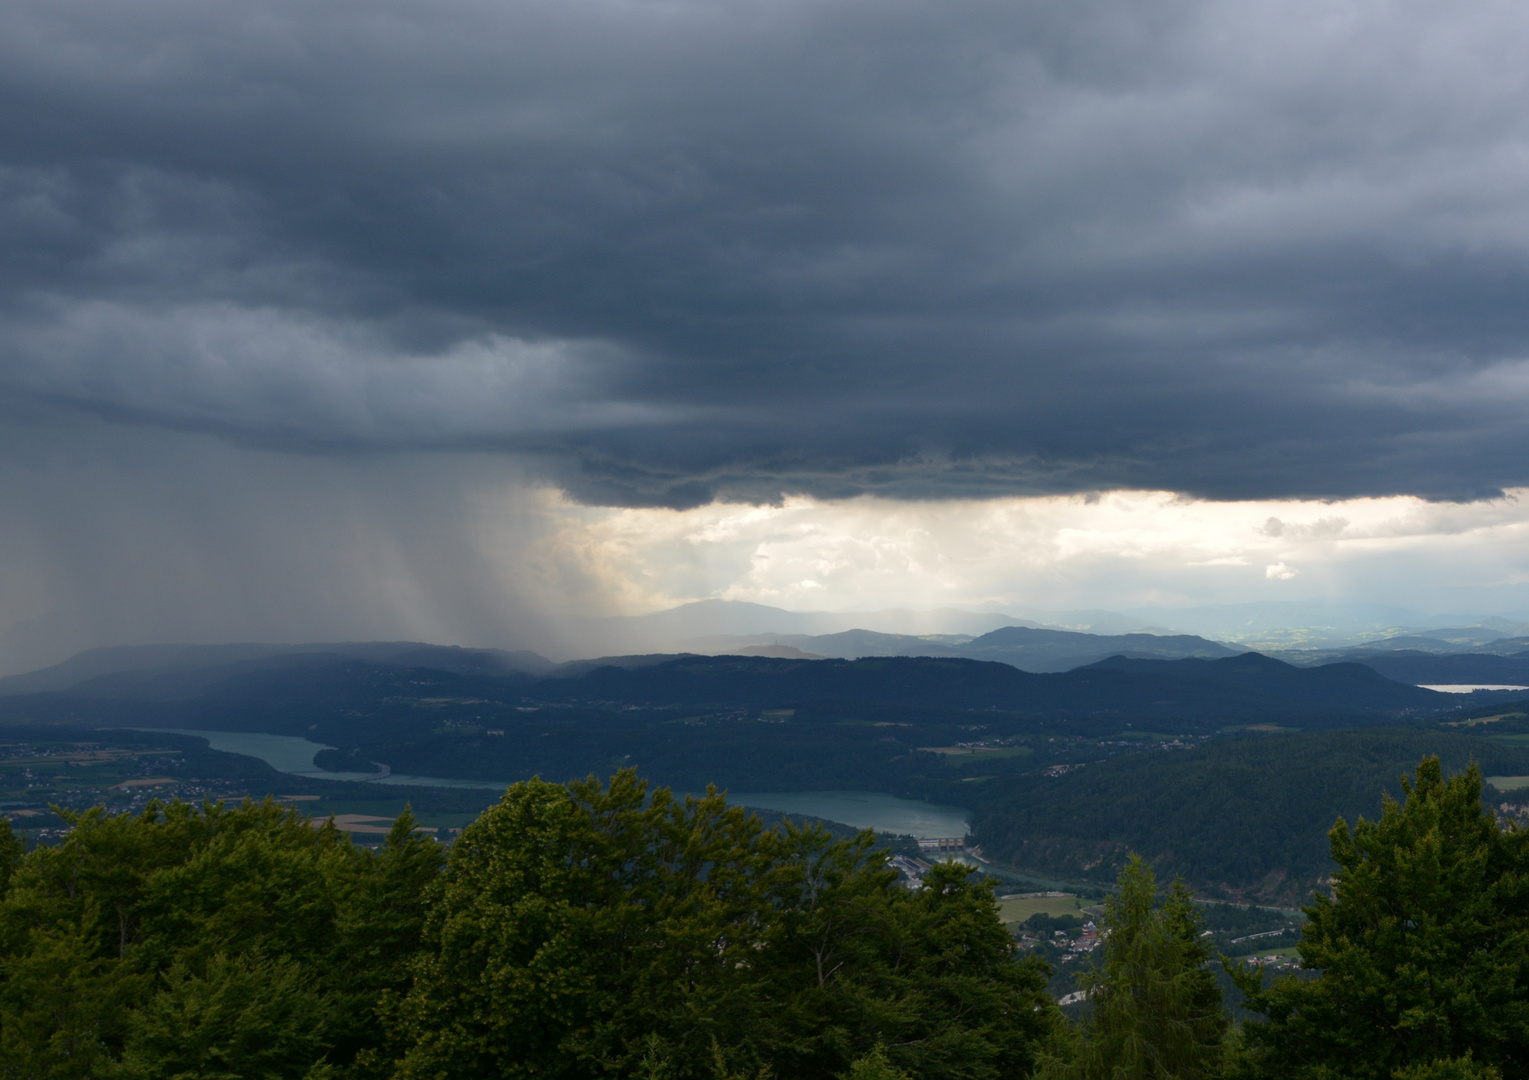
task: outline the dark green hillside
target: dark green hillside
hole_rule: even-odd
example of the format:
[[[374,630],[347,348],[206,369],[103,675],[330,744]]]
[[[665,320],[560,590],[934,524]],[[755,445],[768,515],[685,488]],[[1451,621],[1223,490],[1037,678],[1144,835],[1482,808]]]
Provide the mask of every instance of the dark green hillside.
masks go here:
[[[1412,683],[1447,684],[1491,683],[1529,685],[1529,651],[1509,656],[1474,653],[1442,655],[1410,650],[1399,650],[1391,653],[1365,656],[1357,660],[1390,679]]]
[[[1216,660],[1134,660],[1118,657],[1062,674],[1033,674],[1002,664],[952,658],[898,657],[810,661],[744,657],[686,657],[638,668],[603,667],[574,679],[545,679],[527,686],[529,697],[562,702],[617,701],[648,704],[732,704],[779,708],[819,704],[907,708],[1002,709],[1027,717],[1175,725],[1171,730],[1202,730],[1239,722],[1277,721],[1327,725],[1335,721],[1439,710],[1454,704],[1449,697],[1388,680],[1360,664],[1342,664],[1303,669],[1252,653]]]
[[[193,670],[118,672],[88,680],[63,692],[0,697],[0,723],[50,723],[99,728],[150,727],[295,735],[336,748],[319,760],[326,769],[368,772],[379,762],[399,773],[501,782],[540,776],[564,779],[631,765],[684,790],[702,790],[709,781],[740,790],[867,788],[969,803],[1014,778],[1056,764],[1098,760],[1139,746],[1119,734],[1207,735],[1238,725],[1350,727],[1459,705],[1455,698],[1387,681],[1359,664],[1304,669],[1254,655],[1207,661],[1146,661],[1118,659],[1064,674],[1032,675],[1005,664],[926,658],[802,661],[749,657],[682,657],[606,666],[559,678],[415,668],[310,651]],[[981,756],[921,752],[975,740],[988,746]]]
[[[1382,791],[1399,794],[1399,780],[1425,754],[1439,754],[1446,771],[1459,771],[1474,757],[1486,774],[1529,775],[1529,750],[1459,734],[1374,729],[1272,736],[1211,742],[1191,750],[1135,754],[1099,762],[1059,777],[1024,781],[1021,788],[978,807],[972,825],[985,853],[1019,867],[1110,880],[1124,864],[1128,850],[1139,853],[1166,875],[1179,874],[1209,893],[1291,904],[1304,899],[1329,870],[1327,833],[1337,817],[1376,816]]]
[[[180,714],[177,724],[297,733],[328,716],[381,717],[405,703],[472,700],[477,717],[542,706],[607,708],[818,709],[858,716],[877,710],[917,711],[932,722],[954,722],[960,713],[997,711],[1025,721],[1081,723],[1105,733],[1124,725],[1190,733],[1259,721],[1331,727],[1455,707],[1457,699],[1385,679],[1362,664],[1337,664],[1303,669],[1253,653],[1215,660],[1110,659],[1066,673],[1032,674],[1001,663],[956,658],[882,657],[853,660],[795,660],[738,656],[651,658],[538,678],[509,672],[453,671],[308,651],[189,671],[154,670],[112,673],[56,693],[0,697],[5,715],[44,713],[102,717],[115,710],[125,716]]]
[[[1417,709],[1437,709],[1451,704],[1448,697],[1389,679],[1361,663],[1339,663],[1304,669],[1252,652],[1224,659],[1141,660],[1115,656],[1083,670],[1129,673],[1143,677],[1181,682],[1198,694],[1206,693],[1206,687],[1215,686],[1263,696],[1299,708],[1331,708],[1340,705],[1356,709],[1407,711]]]

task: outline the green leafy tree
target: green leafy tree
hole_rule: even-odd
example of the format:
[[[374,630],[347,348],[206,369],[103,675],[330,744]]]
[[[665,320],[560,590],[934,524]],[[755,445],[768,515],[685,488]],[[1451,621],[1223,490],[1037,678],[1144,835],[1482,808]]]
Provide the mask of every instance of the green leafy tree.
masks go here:
[[[131,1005],[141,997],[144,981],[109,958],[97,957],[91,933],[69,928],[47,928],[28,935],[25,950],[6,955],[0,968],[0,1077],[4,1080],[76,1080],[93,1076],[110,1063],[112,1046],[119,1045]]]
[[[750,923],[759,859],[753,848],[759,825],[718,797],[678,804],[662,789],[649,800],[645,786],[627,771],[605,788],[593,780],[564,787],[535,780],[517,785],[462,833],[453,847],[441,896],[427,923],[428,953],[404,1012],[414,1040],[403,1066],[403,1076],[586,1075],[610,1063],[624,1072],[634,1070],[646,1035],[659,1034],[672,1048],[673,1061],[707,1063],[717,1028],[748,1014],[750,1003],[737,989],[748,980],[755,929]]]
[[[1041,1073],[1050,1080],[1197,1080],[1215,1075],[1221,1066],[1228,1023],[1214,976],[1208,967],[1211,957],[1201,938],[1201,922],[1188,889],[1176,880],[1161,903],[1152,869],[1133,854],[1118,878],[1118,892],[1105,902],[1103,960],[1078,978],[1092,1010],[1077,1030],[1064,1033]]]
[[[878,1043],[870,1052],[856,1059],[847,1073],[839,1080],[911,1080],[908,1074],[891,1063],[882,1044]]]
[[[1501,1075],[1495,1068],[1475,1061],[1468,1055],[1463,1058],[1438,1059],[1427,1063],[1403,1068],[1393,1073],[1392,1080],[1499,1080]]]
[[[403,1052],[396,1012],[412,978],[412,963],[421,947],[426,914],[445,862],[444,848],[421,830],[408,806],[395,821],[377,856],[364,862],[348,893],[350,899],[336,912],[336,929],[344,959],[335,977],[337,1001],[332,1032],[335,1041],[334,1060],[352,1063],[347,1073],[355,1080],[387,1076],[391,1070],[389,1062]]]
[[[1446,781],[1437,758],[1424,758],[1401,803],[1386,798],[1379,821],[1360,820],[1352,830],[1341,819],[1329,834],[1335,864],[1331,897],[1318,895],[1308,909],[1300,950],[1303,968],[1320,970],[1320,978],[1285,977],[1264,988],[1256,971],[1238,975],[1251,1007],[1268,1020],[1245,1025],[1252,1069],[1268,1076],[1374,1079],[1397,1077],[1529,1077],[1529,832],[1502,828],[1481,803],[1481,777],[1475,765]]]
[[[665,789],[651,791],[628,769],[605,786],[593,779],[565,786],[536,781],[515,785],[454,844],[437,903],[427,919],[426,950],[401,1014],[413,1043],[399,1066],[401,1078],[664,1076],[680,1080],[718,1076],[831,1077],[883,1040],[899,1065],[924,1078],[1022,1076],[1054,1014],[1042,965],[1017,962],[988,887],[974,885],[964,869],[940,869],[917,895],[901,887],[869,835],[838,843],[817,829],[763,830],[757,819],[715,794],[678,801]]]
[[[188,1080],[192,1078],[301,1077],[326,1075],[333,1003],[316,989],[311,974],[292,959],[213,955],[198,973],[179,960],[162,977],[163,989],[132,1015],[126,1047],[114,1074],[126,1080]]]
[[[0,898],[3,898],[8,890],[11,878],[26,852],[25,839],[14,830],[9,819],[0,814]]]
[[[406,988],[411,957],[418,947],[428,892],[442,860],[434,841],[416,837],[408,814],[377,856],[358,849],[331,824],[314,823],[271,801],[236,806],[151,803],[139,814],[110,815],[100,808],[66,816],[73,828],[61,845],[35,848],[17,863],[0,905],[0,1077],[75,1077],[119,1069],[131,1076],[302,1078],[332,1068],[368,1080],[387,1051],[387,1003]]]

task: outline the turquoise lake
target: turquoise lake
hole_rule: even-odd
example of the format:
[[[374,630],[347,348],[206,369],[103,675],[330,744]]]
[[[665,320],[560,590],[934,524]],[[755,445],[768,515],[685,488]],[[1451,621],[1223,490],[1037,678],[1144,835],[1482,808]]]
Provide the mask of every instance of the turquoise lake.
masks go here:
[[[313,779],[359,781],[391,786],[419,786],[501,790],[508,786],[508,782],[477,781],[394,773],[364,772],[337,772],[321,769],[315,765],[314,758],[320,751],[334,748],[300,737],[256,733],[154,728],[140,728],[135,730],[167,733],[204,739],[212,750],[250,756],[264,761],[279,772]]]
[[[922,802],[867,791],[824,791],[784,793],[730,792],[728,801],[761,810],[819,818],[859,828],[923,838],[961,837],[967,834],[969,812],[963,808]],[[214,750],[250,756],[266,762],[278,772],[313,779],[366,782],[383,786],[418,786],[502,790],[508,783],[393,773],[328,771],[314,765],[316,754],[332,747],[300,737],[255,733],[156,728],[135,729],[201,738]]]
[[[970,811],[958,807],[933,804],[866,791],[822,791],[786,793],[728,792],[729,801],[758,809],[815,817],[848,825],[855,828],[872,828],[879,832],[909,835],[922,839],[966,836]]]

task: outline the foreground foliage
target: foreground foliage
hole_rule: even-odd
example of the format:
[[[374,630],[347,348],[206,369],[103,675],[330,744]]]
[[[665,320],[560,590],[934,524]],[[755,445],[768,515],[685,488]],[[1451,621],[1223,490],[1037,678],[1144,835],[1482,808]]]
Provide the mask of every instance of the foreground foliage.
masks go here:
[[[1246,972],[1239,977],[1250,1007],[1266,1015],[1267,1022],[1246,1025],[1250,1070],[1258,1075],[1362,1080],[1501,1076],[1508,1080],[1529,1077],[1529,832],[1503,827],[1481,807],[1481,777],[1474,763],[1462,774],[1445,781],[1437,757],[1424,760],[1400,803],[1386,799],[1378,822],[1359,821],[1352,830],[1341,820],[1329,835],[1336,871],[1331,898],[1319,895],[1310,907],[1300,950],[1303,967],[1321,969],[1320,979],[1285,977],[1267,988]]]
[[[901,887],[866,833],[853,842],[835,842],[818,829],[763,830],[756,819],[715,794],[678,803],[663,789],[652,794],[628,771],[603,788],[595,781],[563,786],[534,781],[516,786],[458,840],[426,932],[428,952],[404,1011],[414,1043],[400,1070],[403,1077],[577,1077],[659,1071],[669,1077],[725,1075],[833,1076],[881,1045],[891,1065],[927,1078],[1023,1076],[1053,1017],[1043,966],[1015,960],[1010,936],[998,920],[992,890],[952,863],[937,868],[917,894]]]
[[[362,1069],[364,1053],[378,1046],[376,1010],[407,984],[406,962],[419,948],[427,892],[443,861],[436,843],[415,836],[409,814],[401,816],[379,854],[363,852],[331,826],[316,828],[293,812],[268,802],[234,807],[152,803],[138,815],[79,814],[65,843],[12,859],[0,915],[0,1077],[303,1076],[326,1061]],[[0,851],[15,847],[7,827]]]
[[[679,802],[626,772],[603,784],[518,783],[445,854],[402,816],[377,854],[270,802],[236,807],[150,804],[140,815],[79,814],[65,843],[25,854],[7,825],[0,830],[0,1078],[215,1078],[464,1077],[830,1077],[843,1072],[978,1080],[1026,1074],[1055,1017],[1043,964],[1017,959],[990,889],[956,866],[941,867],[918,894],[902,888],[868,835],[836,842],[820,830],[770,830],[717,795]]]
[[[1062,1031],[1041,1075],[1048,1080],[1150,1080],[1159,1076],[1198,1080],[1218,1075],[1223,1061],[1223,1044],[1228,1025],[1217,983],[1208,968],[1211,956],[1200,934],[1202,924],[1187,888],[1177,880],[1161,904],[1151,868],[1134,856],[1119,877],[1117,894],[1105,902],[1103,960],[1079,977],[1079,985],[1093,1008],[1087,1017],[1074,1031]]]
[[[716,794],[679,800],[623,771],[608,783],[517,783],[446,852],[402,816],[378,852],[270,802],[237,806],[152,804],[136,815],[78,814],[64,843],[28,852],[0,819],[0,1080],[443,1080],[493,1078],[552,1080],[1000,1080],[1030,1076],[1065,1080],[1529,1080],[1529,838],[1483,810],[1476,767],[1449,780],[1432,757],[1376,821],[1332,829],[1333,890],[1306,909],[1301,972],[1266,985],[1256,968],[1233,973],[1260,1020],[1229,1029],[1198,910],[1180,881],[1161,894],[1145,861],[1130,858],[1105,909],[1103,958],[1079,980],[1090,1007],[1079,1023],[1064,1022],[1045,990],[1050,971],[1039,960],[1018,958],[989,886],[956,864],[935,866],[917,892],[903,888],[868,834],[838,842],[819,829],[769,828]]]

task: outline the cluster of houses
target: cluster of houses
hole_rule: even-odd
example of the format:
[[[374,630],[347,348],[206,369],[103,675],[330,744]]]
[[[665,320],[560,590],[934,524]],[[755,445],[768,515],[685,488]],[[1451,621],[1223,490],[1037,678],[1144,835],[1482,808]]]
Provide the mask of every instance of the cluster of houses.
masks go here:
[[[1062,954],[1056,958],[1061,963],[1068,963],[1091,952],[1099,943],[1101,936],[1099,929],[1092,919],[1083,924],[1081,935],[1074,939],[1069,937],[1065,930],[1054,930],[1048,942]],[[1020,937],[1019,942],[1021,948],[1034,948],[1046,939],[1034,934],[1025,934]]]
[[[1497,817],[1499,825],[1505,827],[1511,824],[1515,824],[1521,827],[1529,817],[1529,803],[1519,804],[1504,802],[1498,807]]]

